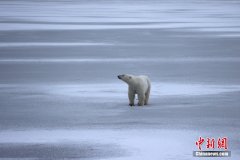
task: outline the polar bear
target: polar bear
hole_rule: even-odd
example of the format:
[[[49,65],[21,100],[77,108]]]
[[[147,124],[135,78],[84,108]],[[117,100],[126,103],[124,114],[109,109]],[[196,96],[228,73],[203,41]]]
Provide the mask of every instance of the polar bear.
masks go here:
[[[127,74],[122,74],[124,75],[120,75],[116,76],[119,77],[117,78],[127,83],[128,85],[128,90],[129,104],[130,106],[134,106],[135,93],[136,94],[138,95],[138,106],[140,106],[147,105],[148,103],[150,92],[151,86],[150,79],[146,76],[142,75],[138,76]]]

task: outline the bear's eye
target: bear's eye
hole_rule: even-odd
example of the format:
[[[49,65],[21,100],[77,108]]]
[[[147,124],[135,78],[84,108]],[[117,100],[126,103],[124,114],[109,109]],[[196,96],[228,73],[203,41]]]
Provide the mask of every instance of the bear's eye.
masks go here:
[[[122,75],[123,78],[125,75]]]
[[[130,75],[129,79],[133,78],[131,77]]]

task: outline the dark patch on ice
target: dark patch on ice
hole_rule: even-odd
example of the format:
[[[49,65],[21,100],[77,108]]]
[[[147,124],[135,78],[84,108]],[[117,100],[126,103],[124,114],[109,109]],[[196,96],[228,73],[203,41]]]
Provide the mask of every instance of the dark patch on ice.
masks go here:
[[[123,156],[127,153],[117,145],[109,144],[44,144],[22,143],[1,143],[0,146],[0,158],[16,158],[20,159],[25,158],[42,158],[46,159],[65,158],[99,158],[118,157]]]

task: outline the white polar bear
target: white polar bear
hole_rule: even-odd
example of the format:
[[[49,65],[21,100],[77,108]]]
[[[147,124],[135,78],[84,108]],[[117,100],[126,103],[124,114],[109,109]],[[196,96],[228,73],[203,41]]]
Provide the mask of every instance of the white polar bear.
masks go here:
[[[126,74],[122,74],[124,75],[118,75],[118,78],[127,83],[129,87],[128,90],[129,104],[130,106],[134,106],[135,93],[136,94],[138,95],[138,106],[140,106],[147,105],[148,103],[150,92],[151,86],[150,79],[146,76],[143,75],[137,76]]]

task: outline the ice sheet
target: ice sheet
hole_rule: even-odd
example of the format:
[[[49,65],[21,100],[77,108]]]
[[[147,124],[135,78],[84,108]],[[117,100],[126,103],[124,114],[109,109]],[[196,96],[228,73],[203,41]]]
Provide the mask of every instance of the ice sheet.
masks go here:
[[[154,160],[169,159],[189,160],[194,159],[191,152],[197,148],[195,142],[200,136],[217,138],[225,136],[229,138],[229,149],[232,153],[231,160],[239,159],[240,155],[239,126],[240,119],[239,115],[240,79],[239,37],[240,33],[240,2],[236,0],[199,0],[174,0],[148,1],[136,0],[110,1],[106,0],[80,1],[48,1],[12,0],[0,2],[0,159],[117,159],[121,160],[146,159]],[[127,73],[138,75],[143,74],[148,75],[152,81],[152,90],[149,105],[142,107],[128,107],[127,85],[117,79],[117,75]]]

